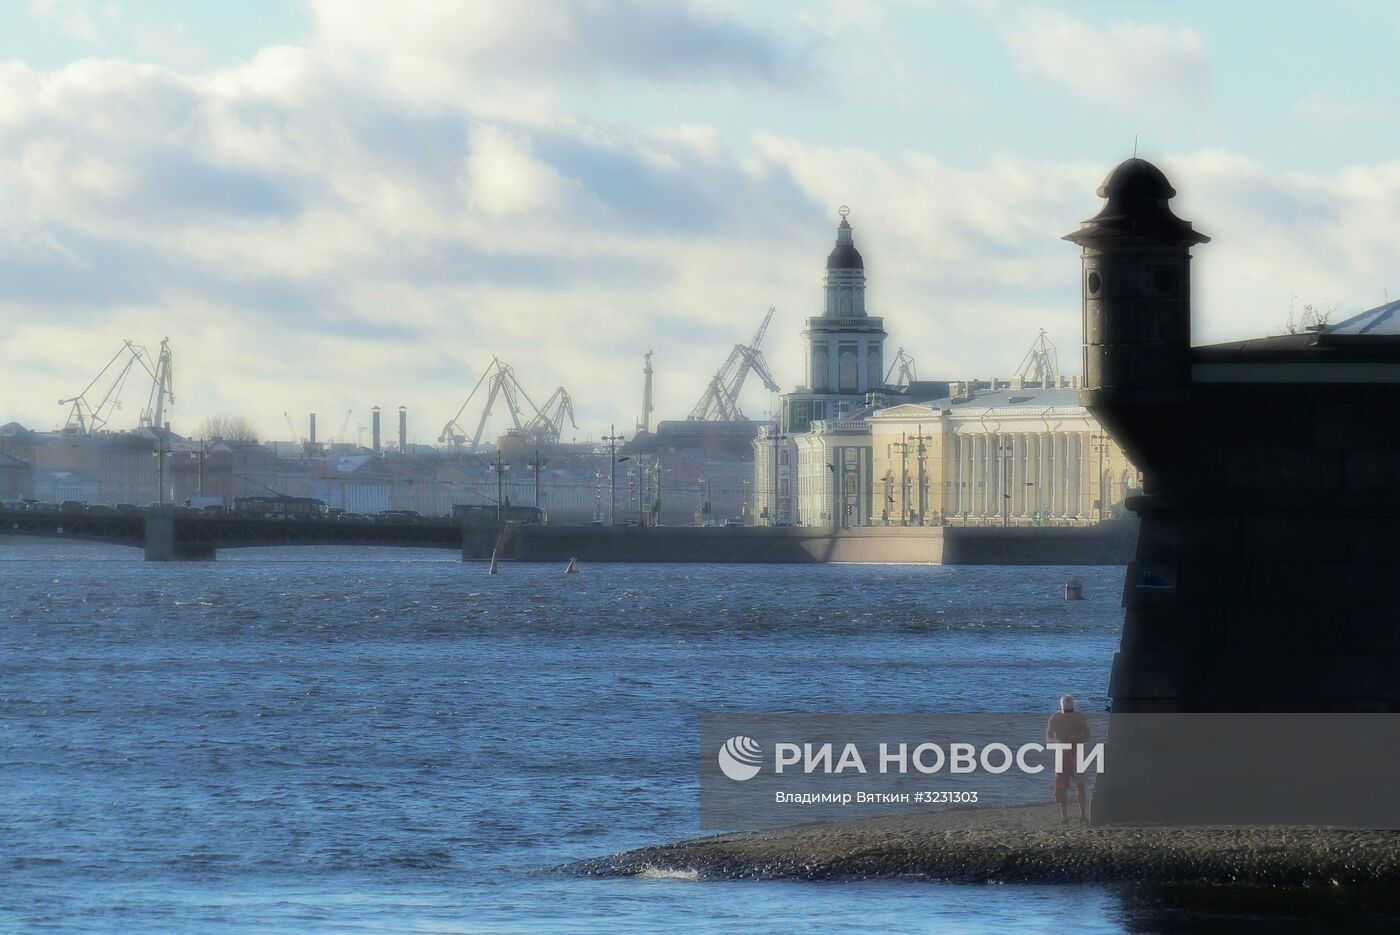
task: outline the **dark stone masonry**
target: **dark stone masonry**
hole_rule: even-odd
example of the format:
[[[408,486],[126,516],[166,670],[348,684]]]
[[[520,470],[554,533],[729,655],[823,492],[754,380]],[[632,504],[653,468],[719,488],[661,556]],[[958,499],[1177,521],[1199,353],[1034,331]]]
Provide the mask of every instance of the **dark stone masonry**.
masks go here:
[[[1139,158],[1118,165],[1098,192],[1107,200],[1102,211],[1065,238],[1082,246],[1085,387],[1079,397],[1144,472],[1144,494],[1127,502],[1141,519],[1139,541],[1124,586],[1125,623],[1109,689],[1113,712],[1396,712],[1400,705],[1400,563],[1394,548],[1400,513],[1400,345],[1396,305],[1383,306],[1336,325],[1292,334],[1197,348],[1190,347],[1190,247],[1208,240],[1167,206],[1175,192],[1160,170]],[[1136,768],[1109,771],[1095,796],[1094,820],[1101,823],[1141,819],[1128,789],[1170,758],[1134,748],[1135,740],[1110,731],[1110,764],[1135,751]]]
[[[1065,238],[1083,246],[1085,388],[1079,396],[1143,471],[1145,494],[1128,502],[1141,518],[1140,540],[1124,586],[1125,626],[1109,689],[1114,711],[1400,711],[1400,560],[1394,548],[1400,511],[1400,339],[1387,306],[1324,330],[1204,347],[1190,348],[1189,249],[1208,239],[1172,215],[1167,203],[1176,194],[1160,170],[1139,158],[1116,167],[1098,193],[1108,199],[1103,211]]]

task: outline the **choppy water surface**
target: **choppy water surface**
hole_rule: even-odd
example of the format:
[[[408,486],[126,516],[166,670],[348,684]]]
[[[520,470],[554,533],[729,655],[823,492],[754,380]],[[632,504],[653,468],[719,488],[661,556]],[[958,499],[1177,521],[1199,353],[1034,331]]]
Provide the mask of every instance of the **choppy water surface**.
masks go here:
[[[439,552],[294,550],[227,553],[216,563],[151,565],[118,548],[0,544],[0,928],[19,931],[424,932],[745,931],[1154,931],[1216,923],[1233,932],[1246,921],[1301,924],[1308,913],[1270,898],[1222,907],[1217,899],[1094,887],[952,886],[910,882],[823,884],[580,879],[541,870],[565,861],[698,833],[696,716],[699,711],[1049,710],[1064,690],[1101,709],[1120,622],[1121,569],[599,565],[567,577],[555,566],[504,567],[496,578]],[[1066,605],[1059,589],[1071,573],[1087,581],[1088,601]]]

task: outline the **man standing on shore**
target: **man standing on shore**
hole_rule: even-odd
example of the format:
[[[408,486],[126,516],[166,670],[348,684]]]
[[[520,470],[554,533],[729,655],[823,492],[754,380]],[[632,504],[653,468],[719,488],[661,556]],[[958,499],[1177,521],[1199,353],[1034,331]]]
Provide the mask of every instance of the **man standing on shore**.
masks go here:
[[[1069,824],[1068,808],[1070,784],[1076,785],[1081,823],[1087,823],[1087,797],[1085,779],[1078,769],[1082,746],[1091,738],[1091,731],[1087,716],[1075,710],[1075,698],[1070,695],[1063,695],[1060,700],[1060,710],[1050,716],[1046,731],[1047,744],[1067,744],[1070,748],[1059,751],[1055,779],[1054,796],[1059,808],[1062,824]]]

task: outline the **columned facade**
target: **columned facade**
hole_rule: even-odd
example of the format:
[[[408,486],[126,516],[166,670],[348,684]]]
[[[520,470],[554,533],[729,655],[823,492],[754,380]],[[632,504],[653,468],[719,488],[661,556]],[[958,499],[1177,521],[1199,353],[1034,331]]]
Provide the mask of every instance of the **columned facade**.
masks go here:
[[[874,521],[903,525],[1072,525],[1093,523],[1120,512],[1124,498],[1138,489],[1137,472],[1088,412],[1076,403],[1074,386],[1044,388],[1023,386],[888,408],[866,416],[871,443],[873,477],[884,478],[884,507],[875,509]],[[919,438],[923,438],[924,481],[919,481]]]

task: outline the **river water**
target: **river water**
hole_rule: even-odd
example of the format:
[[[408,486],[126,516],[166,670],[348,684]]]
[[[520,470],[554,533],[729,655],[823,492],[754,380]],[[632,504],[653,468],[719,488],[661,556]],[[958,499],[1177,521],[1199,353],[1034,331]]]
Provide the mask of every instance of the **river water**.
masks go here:
[[[838,884],[581,878],[548,871],[558,863],[698,834],[697,714],[702,711],[1049,711],[1066,690],[1100,711],[1121,623],[1121,568],[595,565],[567,577],[558,566],[504,566],[498,577],[441,553],[395,550],[254,550],[224,553],[216,563],[145,564],[134,549],[0,542],[0,930],[87,932],[654,932],[925,931],[1138,932],[1304,926],[1317,910],[1338,921],[1332,896],[1268,894],[1250,898],[1088,886],[960,886],[901,881]],[[1086,581],[1088,601],[1063,603],[1060,589],[1070,574]]]

